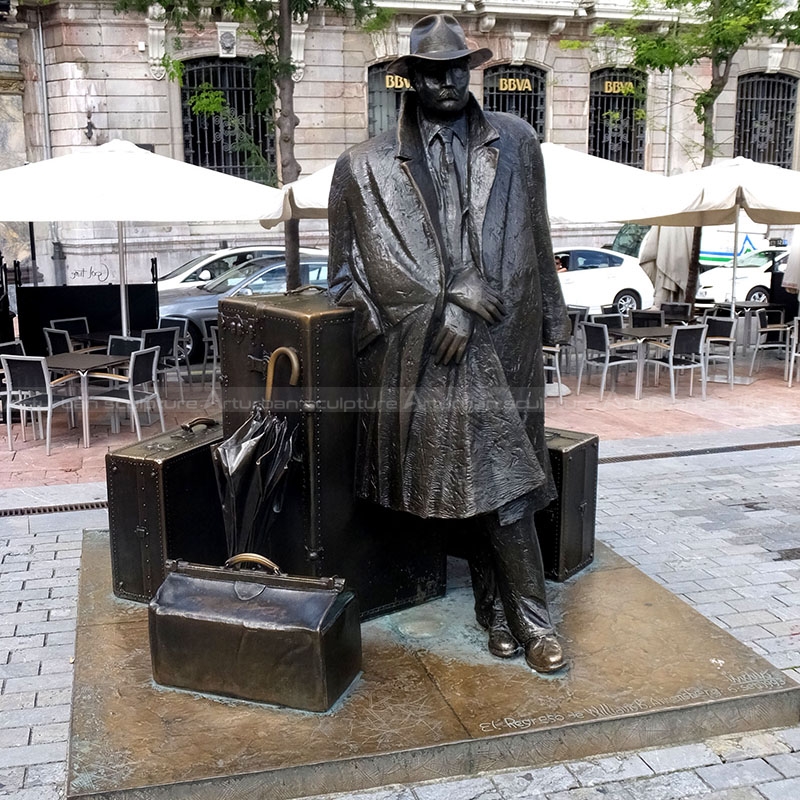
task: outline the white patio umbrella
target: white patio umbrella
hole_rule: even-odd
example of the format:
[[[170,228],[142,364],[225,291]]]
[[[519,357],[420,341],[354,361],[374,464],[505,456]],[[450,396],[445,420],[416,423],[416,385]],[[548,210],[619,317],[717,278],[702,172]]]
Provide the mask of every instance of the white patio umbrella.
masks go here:
[[[0,171],[0,221],[67,221],[96,222],[109,221],[117,223],[122,327],[125,334],[128,330],[124,226],[126,222],[231,221],[254,221],[283,209],[284,195],[280,190],[151,153],[128,141],[114,140],[96,147],[82,147],[72,154]]]
[[[668,183],[679,191],[677,196],[691,197],[696,192],[696,198],[683,208],[676,207],[671,211],[667,208],[660,214],[643,213],[629,218],[629,222],[667,226],[701,226],[734,223],[734,240],[731,297],[733,314],[735,310],[735,286],[737,266],[739,211],[744,210],[753,221],[766,224],[789,225],[800,223],[800,172],[752,161],[741,156],[703,168],[668,178]]]
[[[547,183],[548,209],[552,222],[564,223],[625,221],[632,216],[644,214],[667,214],[682,208],[695,197],[685,201],[680,194],[686,190],[669,184],[665,177],[585,154],[563,146],[546,143],[542,145]],[[261,224],[268,228],[290,218],[326,218],[334,165],[330,165],[283,187],[287,202],[271,216],[262,218]]]

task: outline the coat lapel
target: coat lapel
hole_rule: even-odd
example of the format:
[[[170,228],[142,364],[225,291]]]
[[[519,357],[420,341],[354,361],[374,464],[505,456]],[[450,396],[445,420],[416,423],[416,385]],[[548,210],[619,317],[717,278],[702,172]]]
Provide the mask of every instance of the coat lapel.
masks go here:
[[[497,148],[491,146],[491,142],[495,141],[499,135],[495,128],[489,124],[473,99],[470,109],[470,146],[469,171],[470,201],[468,235],[470,250],[474,262],[483,273],[482,254],[483,228],[490,196],[494,185],[497,169],[499,153]]]

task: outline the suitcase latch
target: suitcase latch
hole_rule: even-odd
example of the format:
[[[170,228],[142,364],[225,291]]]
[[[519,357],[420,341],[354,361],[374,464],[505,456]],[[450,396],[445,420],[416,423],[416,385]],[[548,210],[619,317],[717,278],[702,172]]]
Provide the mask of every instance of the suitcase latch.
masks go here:
[[[270,354],[263,350],[261,356],[249,354],[247,357],[249,365],[249,369],[262,375],[266,376],[268,362]]]

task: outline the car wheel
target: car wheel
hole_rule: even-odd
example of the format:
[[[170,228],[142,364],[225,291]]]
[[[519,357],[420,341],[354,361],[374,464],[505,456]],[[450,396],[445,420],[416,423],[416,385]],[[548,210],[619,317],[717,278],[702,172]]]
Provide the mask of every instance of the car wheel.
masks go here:
[[[626,289],[618,293],[615,297],[613,303],[620,314],[627,315],[632,310],[641,308],[641,298],[635,291]]]
[[[198,327],[190,321],[187,327],[187,331],[185,341],[185,348],[188,359],[190,363],[201,363],[203,355],[203,336]]]
[[[769,290],[765,287],[761,286],[757,286],[749,291],[746,297],[746,301],[751,302],[770,302],[770,297]]]

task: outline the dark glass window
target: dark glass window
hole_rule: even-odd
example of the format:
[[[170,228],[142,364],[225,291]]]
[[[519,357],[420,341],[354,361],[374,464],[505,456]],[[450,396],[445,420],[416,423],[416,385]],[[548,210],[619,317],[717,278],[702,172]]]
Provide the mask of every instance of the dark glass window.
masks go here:
[[[545,132],[546,76],[545,70],[527,65],[516,66],[500,65],[488,68],[484,72],[483,107],[488,110],[511,113],[527,121],[537,132],[542,140]]]
[[[390,61],[369,66],[368,73],[368,131],[370,137],[377,135],[395,126],[398,120],[402,94],[410,85],[407,80],[399,76],[386,74]]]
[[[783,74],[750,73],[738,77],[735,128],[734,155],[747,157],[755,161],[788,168],[792,167],[793,157],[794,129],[798,82],[796,78]]]
[[[238,131],[243,131],[251,136],[256,146],[274,171],[276,163],[275,138],[271,115],[258,113],[255,109],[255,95],[253,87],[254,71],[246,60],[214,57],[185,61],[181,97],[183,122],[185,161],[238,177],[250,179],[264,178],[253,163],[249,162]],[[205,114],[194,114],[189,107],[189,99],[203,83],[223,93],[230,112],[230,118]]]
[[[602,69],[592,73],[590,85],[589,140],[588,152],[592,155],[639,168],[644,166],[646,90],[646,77],[639,72],[627,69]]]

